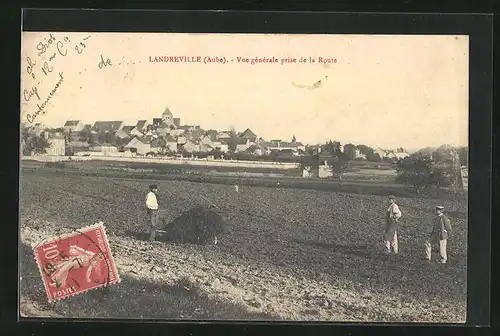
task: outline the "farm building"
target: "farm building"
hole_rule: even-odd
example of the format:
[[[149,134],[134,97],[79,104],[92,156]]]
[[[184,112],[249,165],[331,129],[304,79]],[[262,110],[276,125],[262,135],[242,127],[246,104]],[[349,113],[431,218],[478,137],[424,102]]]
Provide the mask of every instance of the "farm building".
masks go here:
[[[82,121],[78,120],[69,120],[64,124],[63,128],[65,132],[70,133],[79,132],[83,130],[85,126],[85,125]]]

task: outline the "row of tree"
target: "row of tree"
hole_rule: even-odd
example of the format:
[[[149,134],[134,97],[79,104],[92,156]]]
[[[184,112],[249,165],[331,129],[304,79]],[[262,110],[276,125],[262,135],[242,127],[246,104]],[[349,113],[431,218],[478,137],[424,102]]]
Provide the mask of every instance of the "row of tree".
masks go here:
[[[403,183],[412,188],[418,195],[433,188],[439,190],[446,187],[454,187],[455,192],[462,188],[461,167],[458,156],[452,159],[442,161],[438,161],[433,157],[420,153],[416,153],[398,161],[396,165],[396,171],[397,173],[396,182]]]

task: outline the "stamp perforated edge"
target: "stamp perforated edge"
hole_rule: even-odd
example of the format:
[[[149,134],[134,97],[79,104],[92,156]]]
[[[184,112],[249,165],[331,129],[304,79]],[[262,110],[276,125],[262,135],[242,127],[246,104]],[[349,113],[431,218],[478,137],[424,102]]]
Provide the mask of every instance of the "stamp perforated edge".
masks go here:
[[[49,304],[55,302],[93,290],[94,290],[111,285],[120,283],[121,279],[112,255],[111,247],[105,228],[104,223],[101,221],[94,224],[66,233],[50,238],[44,239],[36,243],[32,243],[32,247],[36,263],[42,279]],[[116,280],[112,282],[108,282],[106,286],[103,285],[90,288],[65,295],[59,298],[54,299],[50,297],[50,291],[43,272],[37,251],[37,247],[54,241],[66,239],[82,234],[95,229],[101,229],[109,252],[108,255],[108,262],[110,267],[116,276]]]

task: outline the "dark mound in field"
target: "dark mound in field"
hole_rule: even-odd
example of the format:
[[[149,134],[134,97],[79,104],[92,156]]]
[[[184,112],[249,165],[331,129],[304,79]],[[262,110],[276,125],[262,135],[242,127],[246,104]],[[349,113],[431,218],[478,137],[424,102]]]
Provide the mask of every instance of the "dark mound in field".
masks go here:
[[[200,206],[198,206],[184,213],[169,223],[164,223],[162,230],[166,231],[157,239],[165,241],[177,243],[190,243],[203,245],[206,244],[213,243],[216,235],[227,232],[228,228],[222,217],[218,213]]]

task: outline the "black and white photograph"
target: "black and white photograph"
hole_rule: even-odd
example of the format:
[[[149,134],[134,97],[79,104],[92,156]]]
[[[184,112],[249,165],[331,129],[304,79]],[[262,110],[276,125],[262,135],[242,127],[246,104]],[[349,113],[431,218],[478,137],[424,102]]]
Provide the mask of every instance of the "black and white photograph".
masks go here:
[[[20,274],[19,307],[21,317],[89,319],[173,320],[304,321],[396,323],[466,323],[467,315],[467,267],[469,138],[469,35],[285,34],[46,32],[22,32],[19,221]]]

